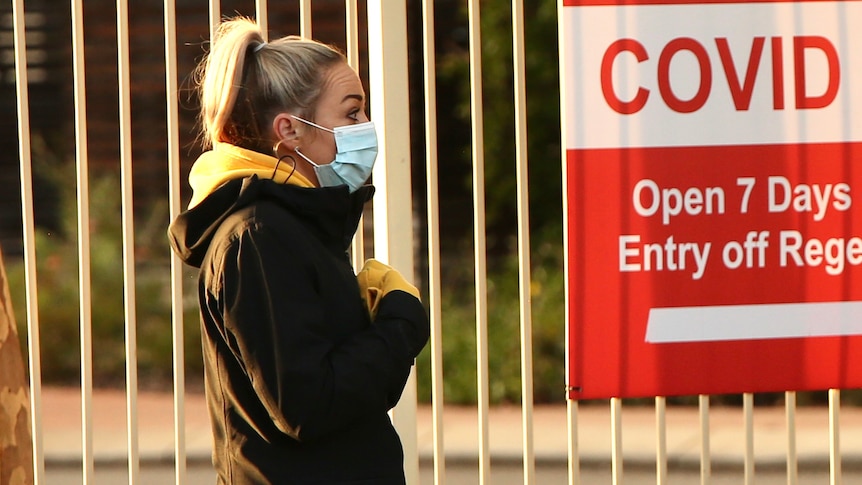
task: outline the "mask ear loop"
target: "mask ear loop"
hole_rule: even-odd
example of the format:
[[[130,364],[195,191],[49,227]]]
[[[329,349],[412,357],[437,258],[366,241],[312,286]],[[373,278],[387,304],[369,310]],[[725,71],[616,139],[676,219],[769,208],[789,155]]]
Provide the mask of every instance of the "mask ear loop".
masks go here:
[[[296,161],[290,154],[284,155],[279,157],[277,150],[282,142],[280,139],[273,147],[273,151],[276,157],[278,157],[277,160],[271,179],[275,179],[280,164],[285,158],[289,158],[293,162],[292,169],[285,180],[281,184],[286,184],[290,179],[294,173],[296,169]]]

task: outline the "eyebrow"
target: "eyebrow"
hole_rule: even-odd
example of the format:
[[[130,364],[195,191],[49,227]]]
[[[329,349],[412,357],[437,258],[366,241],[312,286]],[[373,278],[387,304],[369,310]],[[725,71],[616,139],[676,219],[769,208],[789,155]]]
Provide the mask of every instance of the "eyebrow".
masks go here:
[[[348,100],[349,99],[355,99],[361,102],[365,99],[364,98],[363,96],[359,94],[348,94],[342,99],[342,103]]]

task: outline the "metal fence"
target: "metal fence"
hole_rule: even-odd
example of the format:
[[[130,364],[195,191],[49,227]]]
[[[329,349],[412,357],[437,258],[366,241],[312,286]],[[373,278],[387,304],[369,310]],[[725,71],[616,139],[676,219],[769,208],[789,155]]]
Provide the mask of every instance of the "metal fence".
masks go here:
[[[407,0],[339,1],[343,9],[346,50],[350,64],[368,72],[372,113],[382,141],[380,160],[372,178],[379,189],[373,203],[373,255],[401,269],[416,268],[414,247],[427,247],[427,273],[416,278],[428,282],[423,294],[431,316],[430,360],[434,483],[445,483],[443,367],[439,188],[435,40],[435,1],[421,1],[419,23],[421,29],[423,126],[425,169],[425,215],[412,210],[418,198],[411,188],[411,144],[409,99]],[[487,253],[485,227],[485,159],[481,21],[480,0],[466,0],[459,8],[466,8],[468,23],[473,255],[475,286],[475,309],[479,483],[490,483],[491,453],[489,446],[489,375]],[[82,409],[82,456],[84,484],[92,483],[94,471],[93,432],[93,355],[91,310],[94,300],[91,283],[90,206],[87,100],[95,95],[86,88],[83,0],[71,1],[77,208]],[[525,74],[524,8],[522,0],[511,1],[514,98],[517,222],[516,258],[518,263],[523,483],[536,483],[536,464],[533,440],[533,366],[527,137]],[[12,14],[23,233],[34,468],[36,483],[45,483],[44,436],[42,421],[42,381],[35,235],[33,172],[28,90],[27,11],[23,0],[13,0]],[[130,35],[128,0],[118,0],[116,22],[120,157],[121,162],[124,306],[129,483],[139,483],[137,332],[136,317],[133,174]],[[168,156],[166,169],[171,220],[182,210],[183,198],[180,129],[180,80],[185,79],[177,64],[176,1],[163,1],[166,133]],[[416,379],[414,374],[393,417],[405,446],[408,483],[419,483]],[[184,365],[173,366],[175,480],[178,485],[186,482],[185,399]],[[184,363],[183,280],[181,262],[173,255],[170,262],[173,362]],[[656,396],[656,483],[667,483],[666,400]],[[830,482],[841,483],[838,423],[839,390],[829,391]],[[568,482],[581,484],[578,443],[578,402],[568,401]],[[614,483],[622,482],[622,400],[610,400],[612,427],[611,463]],[[787,392],[787,483],[797,484],[798,467],[794,427],[797,396]],[[710,483],[709,396],[698,397],[701,432],[701,484]],[[743,410],[746,435],[744,483],[754,484],[753,395],[745,394]],[[312,36],[312,0],[294,1],[301,35]],[[217,0],[208,2],[208,24],[213,28],[224,13]],[[266,2],[257,1],[251,13],[266,29],[268,21]],[[363,261],[366,239],[358,236],[353,245],[355,261]],[[416,234],[427,234],[427,241],[418,241]]]

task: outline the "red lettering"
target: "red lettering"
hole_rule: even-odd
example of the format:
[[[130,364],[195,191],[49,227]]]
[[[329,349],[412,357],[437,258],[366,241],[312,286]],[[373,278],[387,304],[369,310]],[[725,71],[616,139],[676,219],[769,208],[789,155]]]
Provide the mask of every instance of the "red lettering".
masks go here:
[[[657,65],[657,84],[662,99],[667,107],[679,113],[690,113],[701,109],[709,99],[712,85],[712,69],[709,55],[704,46],[695,39],[684,37],[671,40],[661,51]],[[793,40],[794,82],[796,109],[818,109],[830,105],[837,97],[840,81],[840,64],[836,47],[827,39],[820,36],[794,36]],[[650,58],[645,46],[633,38],[615,40],[606,50],[601,61],[600,83],[603,96],[609,107],[620,114],[633,114],[643,109],[648,101],[650,90],[639,85],[634,97],[629,100],[622,100],[614,90],[614,64],[622,52],[631,53],[638,64],[643,63]],[[753,37],[744,73],[740,73],[731,53],[728,38],[718,37],[715,41],[719,57],[736,111],[746,111],[750,109],[759,68],[765,45],[766,37]],[[700,77],[696,93],[689,100],[682,99],[674,92],[670,74],[671,63],[679,51],[688,51],[694,56],[698,64]],[[783,41],[782,37],[771,37],[772,101],[774,110],[785,110],[785,94]],[[806,53],[822,53],[827,63],[827,86],[821,94],[808,94],[806,80]]]
[[[731,94],[735,106],[738,111],[745,111],[749,109],[750,105],[757,71],[760,61],[765,41],[765,37],[754,37],[752,45],[749,60],[745,73],[745,77],[744,82],[740,83],[736,68],[731,55],[727,39],[725,38],[716,38],[715,40]]]
[[[838,57],[835,48],[826,38],[818,36],[796,36],[794,41],[795,96],[797,109],[815,109],[827,106],[833,101],[837,95],[839,85],[840,71]],[[805,67],[805,49],[818,49],[825,55],[829,68],[828,72],[829,78],[827,88],[822,95],[809,97],[806,90]]]
[[[613,86],[613,64],[617,56],[622,52],[631,52],[639,63],[648,59],[648,55],[644,46],[635,40],[631,39],[619,39],[609,46],[603,57],[601,67],[601,85],[603,96],[610,107],[615,111],[621,114],[632,114],[641,110],[647,102],[649,91],[640,86],[635,96],[631,101],[623,101],[615,94]]]
[[[783,63],[783,45],[781,37],[771,37],[772,57],[773,98],[773,106],[775,110],[784,110],[784,86]]]
[[[704,47],[694,39],[688,38],[678,38],[669,42],[660,55],[658,66],[658,84],[661,95],[667,106],[673,110],[682,113],[694,112],[703,106],[709,97],[712,81],[712,73],[708,55]],[[700,85],[695,95],[689,100],[681,100],[674,94],[670,84],[670,77],[669,73],[671,60],[675,54],[683,49],[692,52],[698,61],[700,69]]]

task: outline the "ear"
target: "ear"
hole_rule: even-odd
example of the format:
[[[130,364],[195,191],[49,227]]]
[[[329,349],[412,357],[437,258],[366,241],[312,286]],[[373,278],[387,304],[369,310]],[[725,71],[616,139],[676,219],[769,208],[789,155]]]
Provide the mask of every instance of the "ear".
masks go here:
[[[280,113],[273,118],[272,126],[276,139],[282,142],[282,145],[291,150],[294,150],[298,144],[299,135],[296,131],[297,124],[289,113]]]

